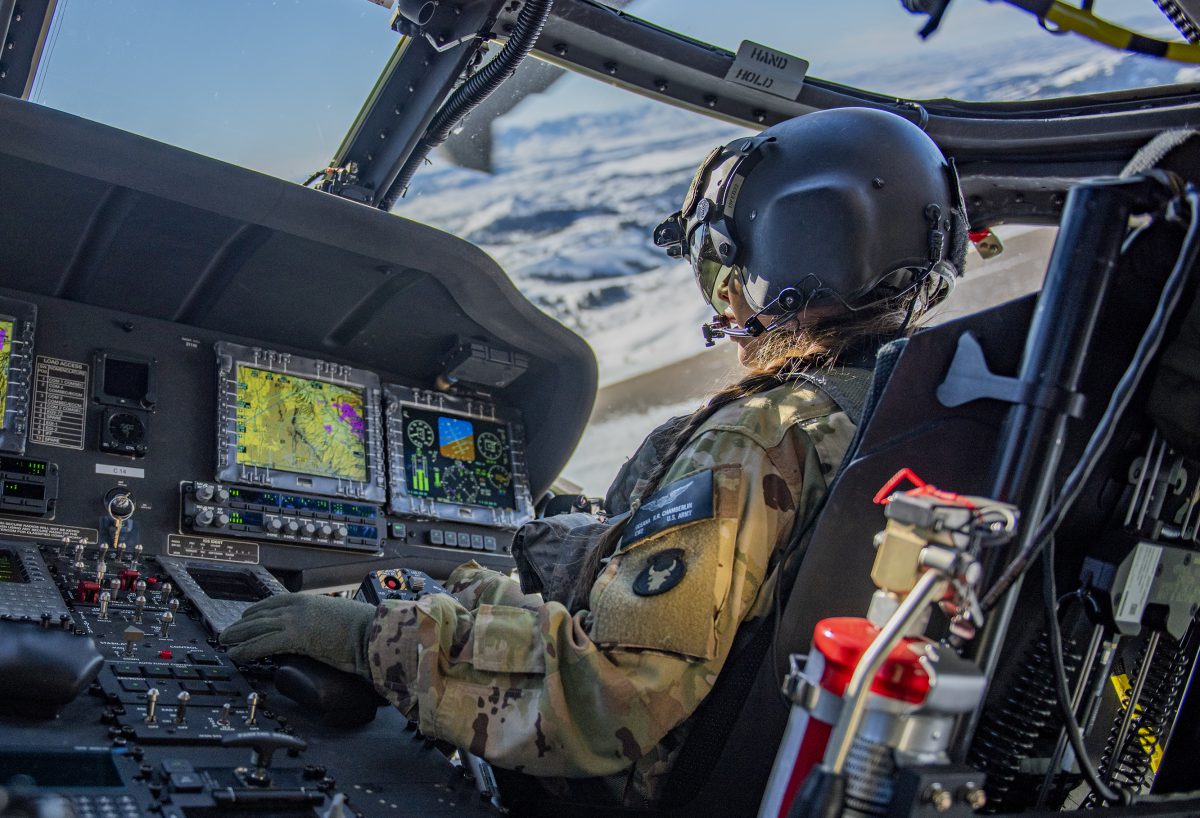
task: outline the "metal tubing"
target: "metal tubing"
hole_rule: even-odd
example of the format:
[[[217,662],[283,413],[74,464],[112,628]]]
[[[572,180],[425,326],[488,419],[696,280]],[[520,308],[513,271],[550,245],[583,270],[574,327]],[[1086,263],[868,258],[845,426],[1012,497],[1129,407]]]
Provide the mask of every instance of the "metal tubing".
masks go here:
[[[842,710],[829,741],[823,761],[834,775],[840,775],[843,771],[849,752],[862,720],[871,685],[891,650],[899,643],[911,621],[923,612],[933,599],[945,577],[937,571],[930,569],[921,576],[913,589],[882,628],[860,659],[845,690]]]
[[[1087,652],[1081,665],[1075,689],[1072,694],[1071,711],[1077,713],[1102,642],[1105,628],[1098,624],[1094,628]],[[1036,805],[1039,809],[1043,808],[1050,789],[1068,744],[1068,738],[1065,728],[1060,733],[1055,749],[1051,756]]]
[[[1159,630],[1153,630],[1148,643],[1146,654],[1138,670],[1138,676],[1134,685],[1121,725],[1113,751],[1113,762],[1108,775],[1109,782],[1113,782],[1113,772],[1119,765],[1126,741],[1136,713],[1147,675],[1153,661],[1160,639],[1160,634]]]

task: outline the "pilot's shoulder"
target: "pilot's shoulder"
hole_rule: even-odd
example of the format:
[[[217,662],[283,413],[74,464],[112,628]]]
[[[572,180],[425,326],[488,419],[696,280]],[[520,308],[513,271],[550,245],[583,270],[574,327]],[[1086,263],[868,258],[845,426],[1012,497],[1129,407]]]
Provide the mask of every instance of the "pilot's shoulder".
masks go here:
[[[765,449],[776,447],[792,427],[825,417],[839,411],[835,403],[823,392],[811,384],[801,381],[788,381],[768,390],[744,397],[719,409],[701,426],[699,433],[710,431],[726,431],[744,435]]]

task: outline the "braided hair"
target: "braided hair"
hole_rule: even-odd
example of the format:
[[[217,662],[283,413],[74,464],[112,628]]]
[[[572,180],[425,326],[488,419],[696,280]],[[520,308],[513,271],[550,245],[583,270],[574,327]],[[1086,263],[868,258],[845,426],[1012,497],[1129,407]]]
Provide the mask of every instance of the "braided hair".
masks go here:
[[[723,407],[754,394],[772,389],[805,373],[835,366],[840,362],[869,359],[882,344],[912,330],[914,317],[918,318],[945,295],[935,289],[942,284],[931,281],[930,286],[900,298],[885,302],[868,311],[831,315],[808,323],[796,322],[754,339],[748,347],[749,357],[744,365],[751,371],[745,377],[713,394],[681,424],[655,464],[637,484],[642,489],[631,504],[630,517],[638,509],[640,499],[654,493],[679,456],[705,422]],[[568,603],[571,611],[587,609],[590,592],[608,557],[615,552],[627,521],[628,516],[605,530],[585,560]]]

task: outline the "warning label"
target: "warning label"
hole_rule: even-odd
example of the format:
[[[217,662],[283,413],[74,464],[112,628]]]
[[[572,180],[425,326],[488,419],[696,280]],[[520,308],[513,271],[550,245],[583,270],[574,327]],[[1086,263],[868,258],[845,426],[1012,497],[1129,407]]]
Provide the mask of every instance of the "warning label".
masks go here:
[[[234,541],[179,535],[169,535],[167,552],[169,556],[212,560],[226,562],[256,564],[260,563],[260,551],[258,543]]]
[[[34,443],[79,450],[84,449],[89,371],[88,364],[39,355],[36,360],[29,440]]]
[[[0,517],[0,537],[12,537],[46,541],[61,542],[67,537],[79,539],[88,544],[96,544],[98,540],[98,531],[93,528],[82,528],[52,524],[6,517]]]

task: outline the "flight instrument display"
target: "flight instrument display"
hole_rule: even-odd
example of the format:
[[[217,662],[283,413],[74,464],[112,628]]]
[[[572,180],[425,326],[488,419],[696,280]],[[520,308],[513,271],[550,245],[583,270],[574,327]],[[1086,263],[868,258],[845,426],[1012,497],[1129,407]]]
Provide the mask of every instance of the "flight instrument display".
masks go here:
[[[384,384],[388,453],[389,511],[399,515],[480,524],[513,530],[534,516],[526,464],[524,426],[518,411],[483,398]]]
[[[438,501],[510,509],[514,507],[509,434],[506,424],[404,406],[401,412],[409,496],[429,498]]]
[[[363,389],[242,365],[237,365],[236,460],[237,464],[357,481],[367,480],[366,424]]]

